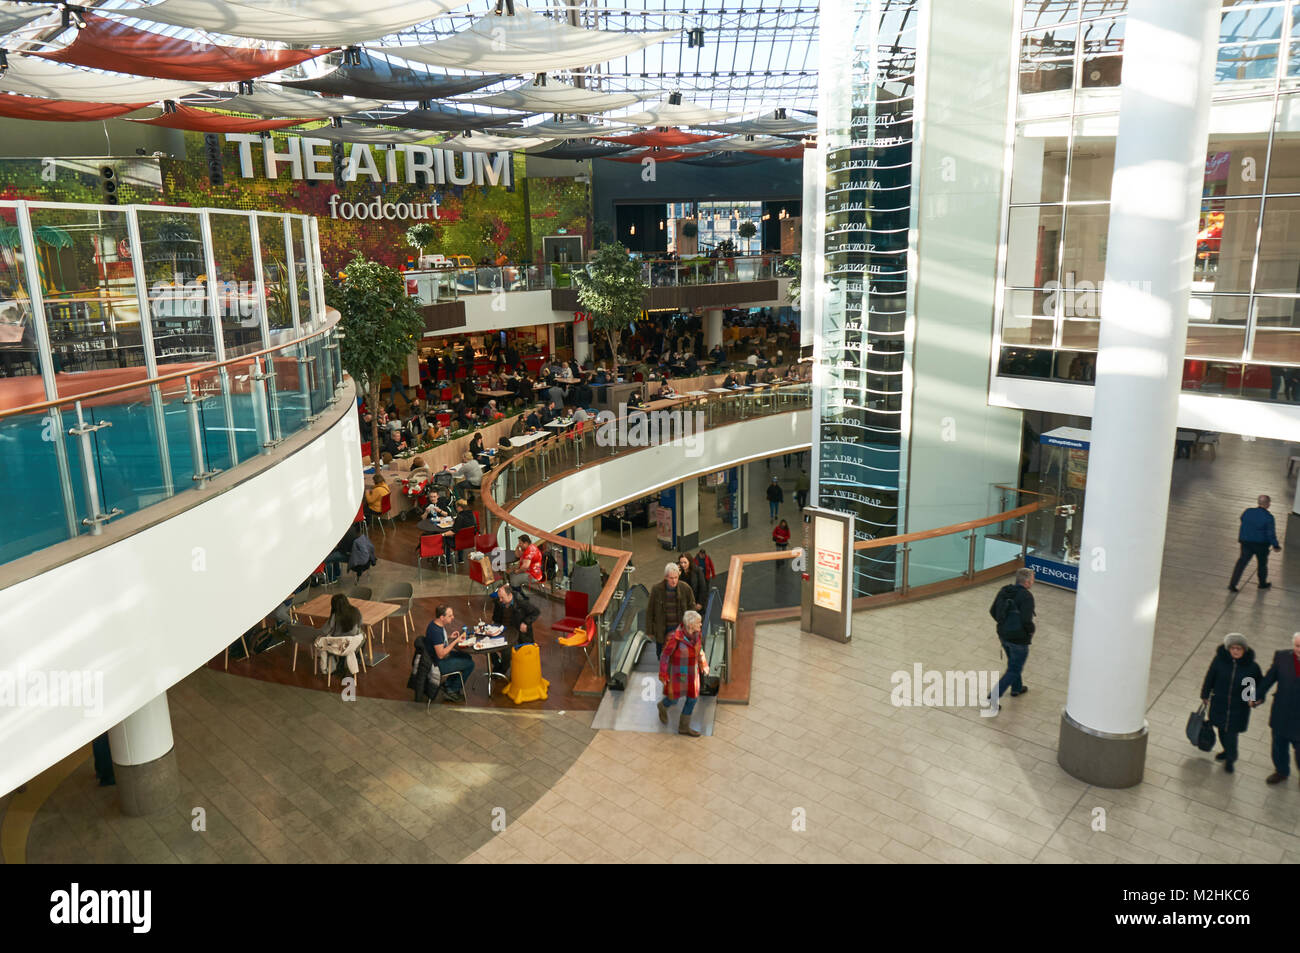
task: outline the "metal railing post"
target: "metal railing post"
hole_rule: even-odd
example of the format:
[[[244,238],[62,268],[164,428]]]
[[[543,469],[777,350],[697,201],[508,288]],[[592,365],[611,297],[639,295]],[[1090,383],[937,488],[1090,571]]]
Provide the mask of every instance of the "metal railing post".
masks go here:
[[[95,473],[95,456],[90,434],[113,425],[107,421],[91,425],[85,423],[81,402],[77,400],[74,404],[77,425],[69,430],[69,434],[77,437],[82,463],[82,472],[89,516],[81,520],[81,525],[89,527],[90,535],[101,535],[103,524],[114,517],[122,514],[122,510],[115,507],[106,514],[101,510],[99,502],[99,490]]]
[[[1028,530],[1029,514],[1025,514],[1022,519],[1021,542],[1021,558],[1023,563],[1027,555],[1028,537]]]
[[[269,407],[263,382],[271,377],[263,371],[262,357],[254,358],[254,364],[249,377],[255,424],[259,443],[263,453],[267,452],[276,445],[271,435]]]
[[[203,489],[210,478],[221,471],[217,469],[207,469],[202,437],[202,432],[198,412],[198,405],[204,398],[194,396],[191,378],[185,377],[186,396],[182,402],[188,410],[191,449],[195,471],[192,478],[198,489]]]
[[[969,537],[969,545],[968,566],[966,574],[966,578],[973,579],[975,571],[975,564],[977,535],[973,530]]]
[[[910,545],[905,542],[902,547],[902,564],[901,587],[901,594],[905,596],[909,590],[909,582],[908,578],[909,572],[909,567]]]

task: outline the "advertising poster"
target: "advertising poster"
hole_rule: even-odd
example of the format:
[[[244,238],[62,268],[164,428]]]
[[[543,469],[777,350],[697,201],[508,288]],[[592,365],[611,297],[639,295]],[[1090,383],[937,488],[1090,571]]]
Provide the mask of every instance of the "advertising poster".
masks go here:
[[[816,606],[837,611],[841,610],[843,603],[844,568],[843,533],[841,524],[830,518],[820,516],[815,518],[814,533],[813,599]]]

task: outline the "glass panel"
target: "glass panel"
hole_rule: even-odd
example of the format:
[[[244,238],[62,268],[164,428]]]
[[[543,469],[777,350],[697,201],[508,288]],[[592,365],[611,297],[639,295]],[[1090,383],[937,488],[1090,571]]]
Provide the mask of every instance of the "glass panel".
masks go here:
[[[1019,89],[1026,94],[1069,89],[1073,82],[1073,62],[1078,26],[1069,25],[1043,30],[1035,30],[1023,34],[1021,41]]]
[[[1047,350],[1023,348],[1003,347],[997,373],[1001,376],[1038,378],[1045,379],[1049,377],[1052,369],[1052,352]]]
[[[290,216],[289,220],[292,243],[293,266],[299,310],[299,319],[302,326],[307,327],[311,325],[313,320],[306,238],[305,221],[301,216]]]
[[[75,208],[33,208],[31,215],[51,346],[63,366],[57,378],[58,396],[68,396],[144,377],[143,371],[124,372],[125,368],[142,368],[145,362],[139,302],[136,293],[125,212]]]
[[[1222,325],[1203,325],[1189,324],[1187,331],[1186,357],[1238,359],[1245,348],[1246,330],[1244,326]]]
[[[1075,121],[1074,137],[1071,149],[1070,182],[1069,198],[1071,202],[1084,201],[1109,201],[1114,167],[1115,138],[1117,131],[1117,117],[1112,115],[1081,118]]]
[[[1300,197],[1268,198],[1265,203],[1256,290],[1261,292],[1300,293]]]
[[[137,212],[141,241],[141,251],[147,288],[155,360],[159,375],[177,371],[175,366],[216,360],[216,351],[206,294],[206,285],[198,280],[206,270],[203,261],[200,218],[197,213],[141,210]]]
[[[1052,292],[1039,290],[1008,290],[1005,295],[1005,304],[1002,322],[1002,342],[1008,344],[1051,345],[1053,341],[1053,316],[1054,302],[1049,300],[1057,296]]]
[[[1050,282],[1059,281],[1057,258],[1063,210],[1059,205],[1011,209],[1009,217],[1007,263],[1007,285],[1015,287],[1048,287]]]
[[[89,435],[94,450],[95,476],[100,496],[99,505],[104,514],[118,508],[126,515],[169,497],[159,449],[159,435],[148,386],[94,400],[82,406],[86,425],[111,424]],[[73,437],[71,443],[79,443],[79,438]]]
[[[1300,367],[1283,367],[1275,365],[1246,365],[1246,386],[1243,390],[1245,395],[1253,399],[1292,402],[1300,401]]]
[[[57,414],[44,411],[0,418],[0,473],[4,474],[6,489],[14,504],[0,508],[0,562],[7,562],[76,535],[84,511],[74,511],[71,531],[65,509],[54,441],[50,437],[61,429]],[[7,397],[6,404],[29,403],[28,399]],[[14,369],[18,369],[17,356],[6,354],[6,363],[12,358]],[[24,365],[33,366],[34,356],[22,359]],[[3,382],[6,386],[14,384],[11,373]],[[44,398],[38,390],[32,401],[38,401]]]
[[[1255,298],[1256,329],[1252,354],[1254,360],[1300,364],[1300,340],[1295,336],[1300,327],[1300,297]]]
[[[1025,0],[1021,28],[1045,27],[1078,18],[1078,9],[1076,0]]]
[[[1078,293],[1088,297],[1095,295],[1097,286],[1104,278],[1109,216],[1109,205],[1074,206],[1070,205],[1066,215],[1066,228],[1062,270],[1064,274],[1063,282],[1068,290],[1072,285]]]
[[[209,218],[214,246],[214,255],[218,281],[218,302],[226,359],[262,348],[260,289],[257,284],[252,246],[251,219],[248,215],[211,212]]]
[[[1083,58],[1081,66],[1081,86],[1086,87],[1116,87],[1120,85],[1124,39],[1124,19],[1111,18],[1093,21],[1084,26]]]
[[[962,576],[966,573],[970,558],[968,534],[962,533],[915,541],[909,544],[908,561],[908,586],[912,588],[953,579]]]
[[[1128,0],[1083,0],[1081,14],[1084,19],[1096,16],[1122,14],[1126,12]]]
[[[1095,319],[1065,319],[1062,325],[1061,347],[1079,350],[1095,350],[1098,345],[1099,326],[1100,322]],[[1067,379],[1091,379],[1090,377],[1084,378],[1070,378],[1067,373]]]
[[[1013,159],[1011,204],[1063,202],[1067,140],[1064,120],[1052,121],[1024,122],[1018,124]]]
[[[223,392],[221,370],[214,370],[189,376],[193,395],[196,399],[203,453],[210,470],[224,470],[238,462],[237,451],[234,439],[234,420],[233,395],[229,397]]]
[[[309,412],[306,395],[301,391],[298,359],[301,353],[299,345],[293,345],[267,356],[273,369],[273,379],[267,383],[274,384],[272,412],[280,429],[278,436],[281,440],[301,429]]]
[[[1218,362],[1195,359],[1186,359],[1184,365],[1182,391],[1228,396],[1234,396],[1240,393],[1243,364],[1236,362]]]
[[[232,431],[239,459],[248,460],[262,451],[257,429],[253,390],[260,385],[251,378],[255,371],[255,361],[247,360],[227,366],[227,377],[232,409]]]
[[[1271,81],[1276,74],[1279,50],[1279,44],[1274,42],[1225,45],[1219,48],[1216,70],[1216,83],[1235,81]]]
[[[269,330],[273,332],[293,328],[293,317],[291,299],[292,283],[288,275],[283,220],[280,216],[268,215],[258,215],[260,248],[266,292]]]
[[[1256,136],[1210,136],[1202,194],[1207,198],[1240,195],[1257,195],[1262,191],[1266,163],[1267,135],[1263,133]],[[1277,162],[1276,143],[1272,161]]]
[[[1054,372],[1054,379],[1082,383],[1095,383],[1096,363],[1096,353],[1088,353],[1068,351],[1061,351],[1056,353]],[[1095,348],[1095,327],[1094,334],[1090,347]]]
[[[1259,202],[1251,199],[1232,200],[1209,200],[1203,204],[1198,228],[1194,285],[1194,291],[1249,292],[1252,262],[1259,221]]]
[[[16,211],[11,208],[0,209],[0,216],[12,237],[0,247],[0,378],[38,377],[40,373],[39,357],[33,320],[33,311],[27,284],[25,255],[16,230]],[[22,387],[22,394],[18,394],[19,385],[10,381],[5,384],[6,393],[14,395],[5,397],[0,406],[18,406],[43,400],[45,395],[40,382],[33,381]]]

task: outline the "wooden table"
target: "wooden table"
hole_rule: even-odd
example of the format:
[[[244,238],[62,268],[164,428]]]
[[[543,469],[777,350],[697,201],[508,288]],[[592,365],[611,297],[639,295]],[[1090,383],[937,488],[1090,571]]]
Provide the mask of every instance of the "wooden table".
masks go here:
[[[508,390],[480,390],[476,393],[481,397],[486,397],[490,399],[497,399],[512,396],[513,392]]]
[[[525,447],[550,435],[540,432],[529,434],[510,438],[511,445],[515,447]]]
[[[372,666],[376,664],[373,648],[373,626],[399,610],[399,606],[392,603],[354,599],[350,599],[351,604],[361,613],[362,623],[366,628],[369,657],[368,665]],[[297,614],[326,621],[330,616],[330,603],[334,594],[322,594],[297,608]],[[388,656],[382,653],[378,661],[382,661]]]

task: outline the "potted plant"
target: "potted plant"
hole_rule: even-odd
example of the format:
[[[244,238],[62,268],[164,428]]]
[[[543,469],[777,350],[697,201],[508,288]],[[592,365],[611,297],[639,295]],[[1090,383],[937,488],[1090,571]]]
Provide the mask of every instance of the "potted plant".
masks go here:
[[[589,609],[594,604],[602,588],[601,575],[601,570],[597,560],[593,553],[591,545],[587,545],[580,550],[575,564],[570,572],[569,585],[571,591],[587,593]]]
[[[681,230],[682,235],[689,238],[697,237],[698,233],[698,224],[693,220],[688,220],[683,223]]]
[[[416,265],[417,269],[421,266],[420,260],[423,256],[424,249],[436,240],[437,233],[435,228],[431,223],[421,222],[409,227],[405,234],[406,241],[409,246],[417,249]]]
[[[740,238],[748,240],[754,237],[757,233],[757,228],[752,221],[745,221],[740,223],[737,229],[737,233]]]

